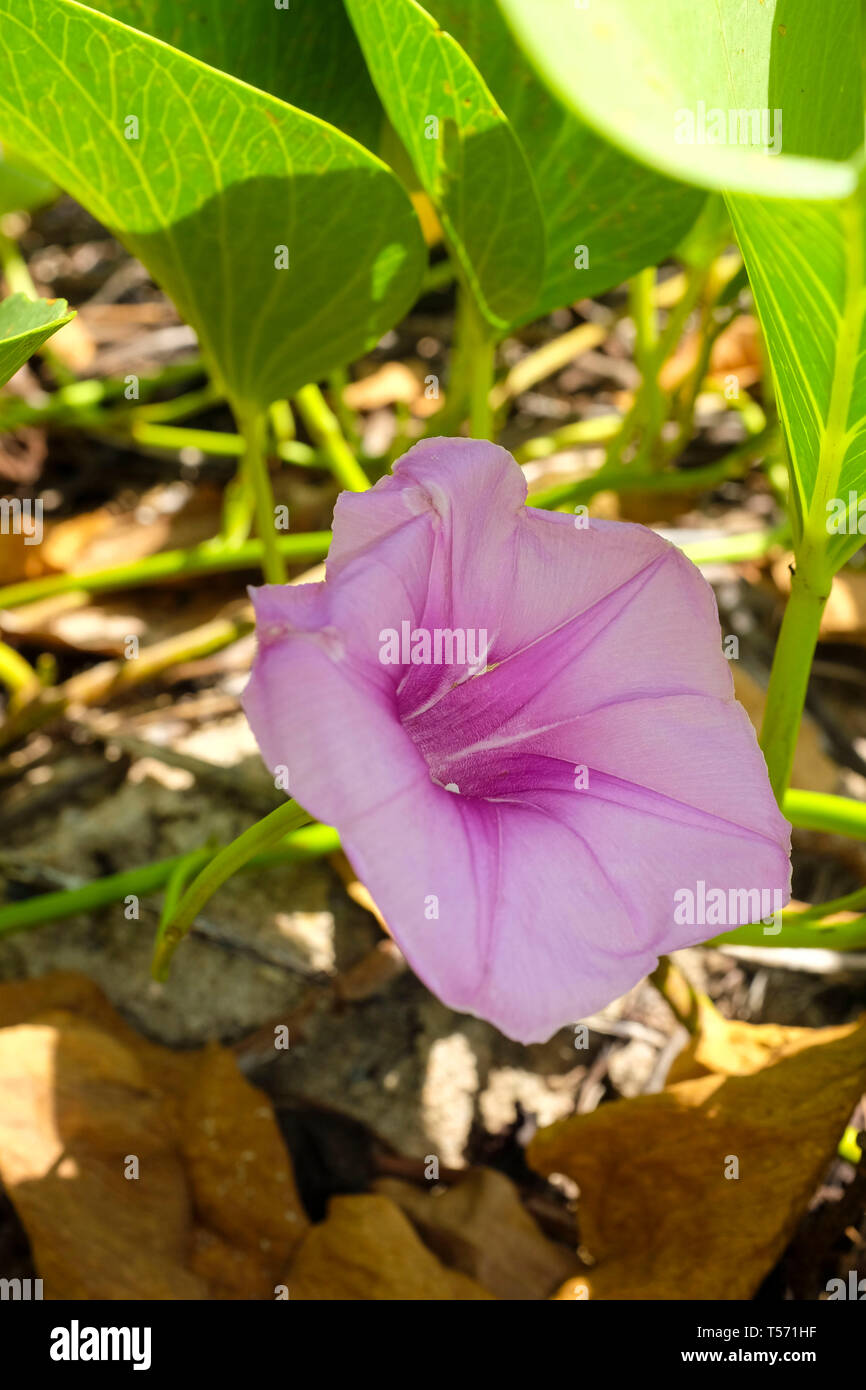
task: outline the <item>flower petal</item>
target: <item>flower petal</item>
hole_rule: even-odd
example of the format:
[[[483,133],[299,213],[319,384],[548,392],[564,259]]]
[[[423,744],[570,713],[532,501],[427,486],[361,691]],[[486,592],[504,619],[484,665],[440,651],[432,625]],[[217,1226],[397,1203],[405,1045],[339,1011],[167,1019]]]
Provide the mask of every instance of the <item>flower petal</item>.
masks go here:
[[[625,992],[654,966],[658,952],[706,939],[740,921],[679,920],[676,895],[703,882],[747,913],[754,889],[789,897],[789,828],[775,805],[753,730],[733,696],[712,590],[675,547],[641,527],[600,522],[578,527],[567,517],[526,508],[523,474],[504,451],[484,442],[433,440],[415,446],[371,492],[340,497],[326,584],[254,591],[260,644],[244,707],[270,766],[287,765],[291,792],[314,815],[338,827],[347,853],[415,970],[446,1003],[489,1019],[522,1042],[540,1040]],[[484,673],[466,659],[438,665],[380,661],[382,633],[402,626],[485,630],[491,647]]]

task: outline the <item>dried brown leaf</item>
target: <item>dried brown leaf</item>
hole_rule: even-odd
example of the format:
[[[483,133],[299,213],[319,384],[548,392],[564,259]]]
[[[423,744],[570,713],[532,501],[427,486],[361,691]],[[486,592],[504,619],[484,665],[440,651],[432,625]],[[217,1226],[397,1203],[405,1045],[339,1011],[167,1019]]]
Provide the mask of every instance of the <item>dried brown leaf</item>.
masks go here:
[[[285,1278],[291,1300],[395,1300],[454,1301],[490,1299],[494,1296],[474,1280],[461,1273],[445,1268],[422,1242],[399,1207],[382,1195],[336,1196],[331,1202],[326,1220],[311,1229],[297,1253]]]
[[[738,1020],[728,1020],[703,997],[699,996],[698,1004],[699,1016],[698,1029],[672,1064],[667,1080],[667,1086],[706,1075],[749,1075],[815,1044],[816,1036],[814,1029],[773,1024],[755,1025]]]
[[[504,1175],[488,1168],[477,1168],[445,1192],[428,1192],[400,1179],[384,1178],[376,1182],[377,1191],[397,1203],[415,1226],[427,1245],[450,1267],[472,1277],[499,1298],[513,1300],[537,1300],[549,1297],[578,1266],[576,1255],[546,1237],[524,1207],[517,1189]]]
[[[592,1114],[570,1118],[540,1132],[529,1147],[529,1160],[540,1173],[564,1173],[578,1183],[581,1242],[597,1263],[559,1292],[562,1299],[580,1297],[575,1285],[585,1285],[592,1299],[734,1299],[751,1297],[784,1248],[819,1181],[866,1082],[866,1022],[853,1025],[812,1031],[809,1037],[776,1038],[769,1051],[775,1062],[744,1074],[710,1074],[679,1082],[662,1092],[604,1105]],[[753,1066],[737,1029],[728,1056],[728,1065]],[[736,1158],[739,1177],[726,1177]]]
[[[0,1178],[27,1232],[46,1297],[58,1299],[196,1299],[208,1296],[206,1286],[186,1265],[192,1229],[192,1214],[185,1174],[155,1092],[148,1087],[145,1071],[130,1051],[97,1026],[68,1014],[57,1012],[42,1022],[0,1030],[0,1075],[4,1097],[0,1129]],[[133,1156],[139,1161],[138,1179],[123,1175]]]
[[[29,1236],[47,1296],[58,1298],[272,1298],[277,1278],[309,1226],[295,1187],[291,1163],[267,1097],[243,1078],[231,1053],[215,1045],[181,1054],[140,1037],[119,1017],[97,987],[82,976],[61,974],[0,985],[0,1085],[6,1099],[0,1118],[0,1176]],[[139,1159],[139,1177],[126,1177],[130,1156]]]

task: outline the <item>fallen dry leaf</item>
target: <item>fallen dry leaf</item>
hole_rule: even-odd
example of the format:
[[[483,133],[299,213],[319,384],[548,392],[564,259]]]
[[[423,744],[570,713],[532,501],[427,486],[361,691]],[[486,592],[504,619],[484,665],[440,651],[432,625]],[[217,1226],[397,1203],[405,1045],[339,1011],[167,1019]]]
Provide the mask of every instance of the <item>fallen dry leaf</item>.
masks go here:
[[[232,1054],[214,1043],[197,1056],[197,1069],[183,1096],[177,1140],[192,1187],[196,1212],[206,1228],[201,1249],[192,1260],[192,1268],[218,1287],[219,1296],[251,1297],[250,1289],[259,1289],[261,1297],[273,1297],[274,1275],[282,1268],[308,1226],[296,1191],[290,1161],[268,1098],[243,1078]]]
[[[486,1167],[473,1170],[447,1191],[427,1192],[411,1183],[387,1177],[376,1182],[376,1191],[394,1201],[410,1219],[426,1243],[448,1266],[472,1277],[499,1298],[513,1300],[538,1300],[548,1298],[579,1265],[575,1255],[546,1237],[524,1207],[516,1187],[504,1175]]]
[[[203,592],[187,593],[180,598],[176,592],[149,591],[139,599],[132,596],[122,599],[105,596],[98,602],[90,602],[83,591],[70,592],[2,611],[0,621],[2,631],[30,644],[54,650],[85,652],[112,658],[128,655],[130,638],[134,638],[143,646],[178,636],[232,609],[219,588],[208,588]]]
[[[383,1195],[337,1196],[330,1203],[326,1220],[309,1231],[289,1268],[285,1278],[290,1300],[395,1300],[454,1301],[490,1299],[494,1296],[474,1280],[459,1272],[447,1269],[422,1243],[404,1213]]]
[[[530,1144],[528,1160],[541,1174],[564,1173],[578,1183],[581,1242],[596,1264],[560,1289],[558,1299],[750,1299],[784,1248],[817,1185],[866,1082],[866,1022],[852,1025],[811,1031],[809,1040],[798,1036],[770,1050],[776,1061],[748,1074],[710,1074],[678,1082],[662,1092],[606,1104],[591,1114],[569,1118],[541,1131]]]
[[[343,392],[344,401],[350,409],[360,411],[374,411],[399,403],[407,405],[418,418],[427,418],[441,407],[441,396],[428,397],[425,392],[424,378],[427,373],[422,363],[388,362],[370,374],[346,386]]]
[[[32,538],[20,531],[3,535],[3,540],[0,546],[0,586],[37,578],[44,573],[45,567],[40,554],[41,546],[32,543]]]
[[[736,317],[719,335],[711,351],[708,376],[724,384],[725,377],[735,375],[741,391],[760,380],[762,371],[759,330],[757,320],[751,315],[743,314]],[[703,334],[696,331],[685,336],[674,354],[665,362],[659,375],[660,384],[665,391],[673,391],[695,369],[702,343]]]
[[[674,1061],[668,1074],[667,1086],[707,1075],[749,1075],[815,1044],[815,1029],[773,1024],[756,1025],[738,1020],[728,1020],[703,996],[698,996],[698,1029]]]
[[[72,1015],[60,1012],[44,1016],[46,1021],[0,1030],[0,1069],[4,1098],[0,1132],[0,1178],[30,1238],[34,1260],[47,1297],[69,1299],[194,1299],[207,1297],[206,1286],[186,1265],[193,1221],[183,1166],[143,1069],[131,1052],[98,1027]],[[134,1155],[139,1165],[138,1179],[127,1179],[124,1173]]]
[[[94,342],[86,325],[79,314],[56,333],[47,346],[50,352],[62,360],[66,366],[76,373],[82,375],[86,373],[93,363],[96,351]]]
[[[293,1171],[268,1099],[242,1077],[231,1054],[214,1044],[199,1051],[175,1052],[138,1036],[116,1013],[96,986],[78,975],[60,974],[0,985],[0,1081],[5,1101],[0,1120],[0,1178],[27,1232],[47,1297],[81,1299],[272,1298],[281,1272],[308,1226],[294,1183]],[[138,1177],[127,1176],[131,1158],[138,1159]]]
[[[46,526],[43,559],[48,569],[74,573],[132,563],[164,549],[184,548],[210,539],[218,528],[221,500],[217,489],[202,485],[193,490],[182,484],[156,487],[143,494],[134,509],[120,513],[108,506]]]

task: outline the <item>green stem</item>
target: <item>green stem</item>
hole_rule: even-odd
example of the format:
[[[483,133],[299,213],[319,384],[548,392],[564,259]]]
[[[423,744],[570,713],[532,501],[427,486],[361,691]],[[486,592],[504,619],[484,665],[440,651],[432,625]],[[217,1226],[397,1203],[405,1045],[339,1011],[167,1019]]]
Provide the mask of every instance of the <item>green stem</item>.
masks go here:
[[[471,290],[461,277],[458,284],[454,329],[444,407],[428,420],[426,434],[452,434],[461,430],[468,414],[470,434],[476,438],[490,438],[493,431],[493,406],[491,398],[495,360],[496,336],[490,325],[483,319]]]
[[[673,424],[677,427],[673,438],[666,441],[660,453],[660,462],[662,466],[674,459],[681,453],[694,431],[696,403],[709,369],[712,350],[725,325],[714,321],[713,314],[715,302],[704,304],[699,330],[700,345],[696,362],[686,381],[674,394]]]
[[[695,565],[730,564],[762,559],[774,548],[789,546],[791,537],[788,522],[776,527],[751,532],[735,533],[701,541],[686,542],[678,547]]]
[[[717,486],[723,481],[746,474],[754,457],[767,447],[771,432],[765,436],[749,439],[716,462],[702,467],[660,470],[639,469],[637,464],[608,466],[604,465],[587,477],[555,486],[532,495],[529,500],[532,506],[547,508],[555,507],[565,502],[586,502],[602,490],[670,492],[685,490],[703,491]],[[600,420],[607,421],[616,418],[604,416]],[[592,426],[595,422],[591,420],[583,423]],[[574,439],[574,443],[586,441]]]
[[[830,916],[843,912],[850,912],[858,910],[866,906],[866,887],[861,887],[847,894],[820,904],[812,905],[804,910],[791,915],[791,920],[797,920],[804,924],[810,920],[821,921]]]
[[[245,451],[245,444],[241,434],[167,425],[138,418],[106,426],[106,432],[115,438],[129,439],[143,448],[165,452],[176,453],[183,449],[195,449],[207,456],[241,458]],[[306,467],[320,465],[319,457],[311,447],[293,439],[277,442],[274,451],[282,461]]]
[[[42,686],[36,671],[16,650],[4,642],[0,641],[0,682],[15,696],[26,698],[29,693],[38,691]]]
[[[866,803],[835,795],[795,789],[787,789],[782,804],[783,813],[796,827],[816,832],[826,832],[866,841]]]
[[[843,952],[862,949],[866,944],[866,915],[861,915],[848,922],[833,924],[821,923],[805,913],[781,912],[781,929],[777,932],[769,931],[760,923],[736,928],[713,939],[708,945],[725,944],[795,949],[829,949]]]
[[[121,873],[100,878],[75,889],[56,891],[27,898],[0,908],[0,938],[52,922],[96,910],[130,896],[145,896],[164,887],[176,867],[190,857],[185,854],[176,856]],[[205,852],[209,858],[212,852],[202,851],[202,864],[206,862]]]
[[[585,322],[527,352],[493,388],[489,398],[494,411],[498,412],[512,400],[567,366],[583,353],[589,351],[603,343],[611,331],[612,321],[603,323]],[[619,425],[622,417],[613,414],[609,419]]]
[[[240,434],[185,427],[170,424],[156,423],[146,419],[132,419],[127,422],[121,422],[109,431],[116,437],[125,438],[142,447],[165,452],[176,453],[183,449],[195,449],[205,456],[242,458],[245,451],[245,442]]]
[[[244,462],[242,454],[242,461],[234,476],[224,488],[222,506],[222,517],[219,535],[214,538],[214,544],[221,548],[237,550],[246,544],[250,537],[256,510],[256,498],[249,471]],[[260,540],[263,568],[265,561],[264,542]]]
[[[493,433],[493,416],[490,401],[490,394],[493,386],[495,365],[496,337],[489,332],[479,334],[473,361],[470,391],[470,413],[469,426],[471,438],[489,440]]]
[[[612,435],[606,454],[603,467],[606,471],[621,467],[622,455],[633,441],[639,425],[641,408],[639,391],[620,421],[620,429]]]
[[[342,433],[338,419],[327,403],[318,385],[311,383],[300,389],[295,398],[295,404],[311,438],[324,455],[333,474],[343,489],[358,492],[367,490],[370,486],[369,480]]]
[[[285,563],[277,542],[274,501],[265,452],[267,417],[263,412],[252,411],[239,413],[239,427],[245,443],[243,468],[253,495],[258,534],[262,544],[262,572],[267,583],[281,585],[286,583],[287,577]]]
[[[341,430],[352,451],[356,456],[360,448],[361,439],[357,416],[345,403],[344,392],[350,381],[346,368],[339,368],[331,372],[327,379],[333,410]]]
[[[642,430],[639,458],[643,466],[649,457],[656,437],[664,422],[666,403],[659,384],[659,372],[670,349],[677,343],[684,320],[692,306],[691,294],[697,282],[694,272],[688,269],[686,291],[679,305],[673,312],[664,333],[659,336],[656,314],[656,300],[657,292],[655,267],[648,267],[633,278],[629,285],[629,307],[636,334],[635,352],[636,364],[641,373],[641,382],[630,407],[622,418],[620,430],[612,436],[603,466],[605,471],[620,468],[623,453]]]
[[[115,417],[119,419],[130,418],[137,423],[148,423],[154,426],[171,424],[199,413],[223,402],[225,396],[213,383],[209,382],[198,390],[185,393],[164,401],[136,406],[132,408],[117,406],[114,411]]]
[[[31,300],[39,300],[40,296],[35,286],[26,263],[16,242],[0,230],[0,269],[7,286],[9,294],[21,293]]]
[[[258,853],[274,848],[288,833],[310,823],[311,817],[293,801],[288,801],[250,827],[208,862],[182,895],[175,911],[164,923],[156,943],[152,964],[152,973],[155,979],[164,981],[167,977],[171,959],[178,945],[193,923],[200,910],[224,882],[234,875]]]
[[[797,948],[817,948],[848,951],[866,948],[866,915],[862,914],[847,922],[829,923],[823,919],[840,912],[857,910],[866,900],[866,888],[862,887],[839,898],[801,910],[781,912],[781,932],[769,934],[761,923],[741,927],[724,934],[708,944],[733,944],[751,946]],[[866,841],[866,803],[828,794],[789,789],[781,802],[784,814],[798,828],[844,835]]]
[[[493,411],[491,400],[494,378],[497,336],[478,309],[473,296],[468,289],[461,289],[456,329],[460,339],[452,368],[452,378],[457,370],[465,375],[469,414],[469,431],[472,438],[490,439],[493,432]]]
[[[77,888],[37,895],[0,908],[0,938],[78,915],[98,910],[132,895],[144,897],[159,891],[167,885],[180,866],[196,867],[194,857],[187,852],[121,873],[100,878]],[[267,868],[289,861],[317,858],[334,852],[340,847],[339,835],[330,827],[319,824],[311,824],[288,835],[277,849],[254,857],[244,865],[244,869]],[[214,858],[217,849],[205,848],[195,852],[202,867]]]
[[[514,458],[521,464],[545,459],[562,450],[582,445],[590,445],[606,442],[618,434],[622,425],[622,417],[614,414],[605,414],[573,422],[545,436],[536,436],[514,450]],[[533,496],[531,505],[539,505]]]
[[[218,845],[212,848],[208,847],[187,854],[173,868],[166,884],[159,924],[159,931],[161,935],[175,912],[182,895],[192,878],[217,853]]]
[[[657,348],[657,371],[678,346],[687,321],[704,293],[711,273],[712,261],[708,265],[697,268],[690,266],[686,268],[686,287],[682,295],[671,311],[665,326],[658,339]]]
[[[659,384],[658,376],[661,365],[659,354],[659,337],[655,306],[656,276],[655,266],[650,266],[639,272],[630,282],[630,309],[635,328],[635,360],[642,377],[639,395],[639,416],[642,432],[640,447],[635,462],[637,467],[645,467],[652,457],[657,439],[661,431],[666,411],[666,400]]]
[[[812,660],[817,643],[821,619],[829,592],[815,592],[799,570],[793,575],[792,586],[774,655],[759,743],[766,759],[772,789],[780,804],[789,784],[798,735],[805,702]]]
[[[269,410],[269,421],[275,445],[277,446],[295,441],[296,431],[294,418],[289,401],[284,399],[272,403]]]
[[[40,404],[35,405],[13,396],[0,396],[0,426],[5,430],[27,425],[92,428],[115,416],[138,415],[146,411],[155,411],[161,407],[120,404],[126,387],[125,378],[107,378],[103,380],[90,379],[62,386]],[[147,398],[162,389],[181,384],[202,373],[201,362],[194,361],[186,364],[176,364],[151,377],[141,377],[138,384],[139,400]],[[198,393],[190,393],[176,399],[185,402],[193,401]],[[173,401],[160,403],[165,409],[177,403]]]
[[[156,936],[155,945],[159,945],[163,939],[169,923],[173,918],[182,895],[192,878],[196,874],[213,858],[219,846],[207,847],[183,856],[172,869],[166,884]]]
[[[131,564],[93,571],[49,576],[0,588],[0,610],[71,592],[95,593],[145,586],[165,581],[212,573],[254,569],[263,564],[263,543],[256,538],[236,547],[207,542],[195,547],[161,552]],[[331,539],[330,530],[277,537],[277,546],[283,559],[291,563],[306,563],[321,560],[327,553]]]

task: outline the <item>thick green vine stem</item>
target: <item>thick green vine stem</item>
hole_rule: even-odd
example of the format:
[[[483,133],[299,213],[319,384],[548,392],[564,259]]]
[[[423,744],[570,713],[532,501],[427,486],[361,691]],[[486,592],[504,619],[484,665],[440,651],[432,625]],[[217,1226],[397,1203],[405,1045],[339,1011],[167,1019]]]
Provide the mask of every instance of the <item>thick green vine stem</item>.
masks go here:
[[[0,640],[0,683],[7,687],[13,698],[22,701],[41,690],[40,681],[35,669],[13,648]]]
[[[204,847],[195,852],[199,857],[196,864],[190,852],[91,881],[78,887],[40,894],[0,907],[0,938],[40,927],[81,914],[97,911],[130,896],[145,897],[166,888],[181,867],[185,886],[193,869],[202,867],[216,856],[217,849]],[[337,851],[340,846],[339,835],[332,827],[314,823],[291,833],[271,851],[256,855],[243,866],[244,870],[270,867],[287,862],[317,858]],[[163,914],[166,921],[173,908],[173,902]]]
[[[783,814],[798,828],[842,835],[866,841],[866,803],[845,797],[790,788],[785,795],[782,805]]]
[[[781,930],[768,932],[763,924],[755,923],[737,928],[706,943],[710,945],[727,944],[776,948],[820,948],[838,951],[856,951],[866,948],[866,913],[840,921],[822,920],[866,905],[866,889],[860,888],[842,897],[802,910],[786,910],[781,913]],[[866,803],[830,794],[788,789],[781,801],[782,811],[796,828],[839,834],[866,841]]]
[[[494,382],[496,351],[496,335],[473,306],[471,317],[471,360],[469,397],[470,415],[469,421],[471,437],[479,439],[490,439],[493,434],[493,414],[491,406],[491,393]]]
[[[760,742],[767,764],[772,789],[780,805],[789,784],[813,656],[817,643],[821,619],[829,592],[829,584],[815,587],[799,569],[795,572],[774,656],[761,731]]]
[[[311,383],[300,389],[295,398],[295,406],[311,438],[324,457],[334,476],[343,489],[358,492],[367,490],[371,483],[343,434],[338,416],[331,409],[317,384]]]
[[[635,329],[635,357],[641,380],[638,396],[638,419],[643,434],[635,461],[644,468],[652,459],[656,441],[665,418],[665,398],[659,383],[660,362],[658,358],[659,333],[655,307],[656,273],[655,265],[642,270],[630,281],[629,290],[630,310]]]
[[[847,922],[837,923],[820,923],[802,913],[781,913],[781,928],[777,935],[770,935],[760,923],[736,928],[704,943],[713,947],[724,945],[789,949],[822,949],[840,952],[861,951],[866,947],[866,916],[861,914]],[[798,916],[806,919],[801,925],[797,920]]]
[[[252,568],[263,563],[264,547],[260,540],[253,539],[233,548],[212,540],[186,549],[162,551],[130,564],[94,571],[51,575],[0,588],[0,609],[16,607],[60,594],[79,591],[94,593],[148,585],[208,573],[228,572]],[[311,563],[326,557],[332,533],[321,531],[279,536],[276,543],[280,553],[288,563]]]
[[[447,388],[444,407],[429,419],[426,433],[441,435],[459,432],[468,413],[470,435],[475,438],[492,439],[494,432],[494,413],[491,396],[493,386],[497,340],[496,331],[483,317],[471,290],[461,276],[458,283],[455,323]]]
[[[290,832],[310,823],[313,818],[293,801],[288,801],[249,828],[230,844],[213,856],[180,896],[175,911],[161,921],[151,967],[154,978],[162,982],[166,979],[174,951],[193,923],[198,913],[218,888],[258,854],[273,848]]]
[[[245,445],[242,472],[253,497],[258,535],[262,545],[262,569],[265,580],[271,584],[285,584],[287,577],[285,563],[277,542],[276,522],[273,497],[265,451],[267,416],[258,410],[238,415],[239,426]]]
[[[132,895],[143,897],[166,888],[169,883],[185,886],[193,869],[200,868],[214,859],[218,851],[209,846],[195,851],[197,862],[187,853],[93,881],[76,888],[38,895],[0,907],[0,938],[104,907]],[[752,944],[787,946],[793,943],[792,931],[810,933],[800,944],[830,946],[837,950],[858,949],[863,940],[864,918],[833,924],[818,923],[819,916],[859,906],[861,891],[802,912],[783,913],[783,932],[771,937],[762,933]],[[788,790],[783,802],[783,813],[799,828],[835,833],[866,840],[866,803],[829,794],[794,790]],[[290,860],[316,858],[337,851],[341,844],[335,828],[313,823],[291,832],[266,852],[258,852],[239,866],[243,870],[277,864]],[[163,925],[167,924],[178,898],[172,892],[163,912]],[[750,944],[746,937],[754,928],[747,927],[730,934],[740,944]]]

